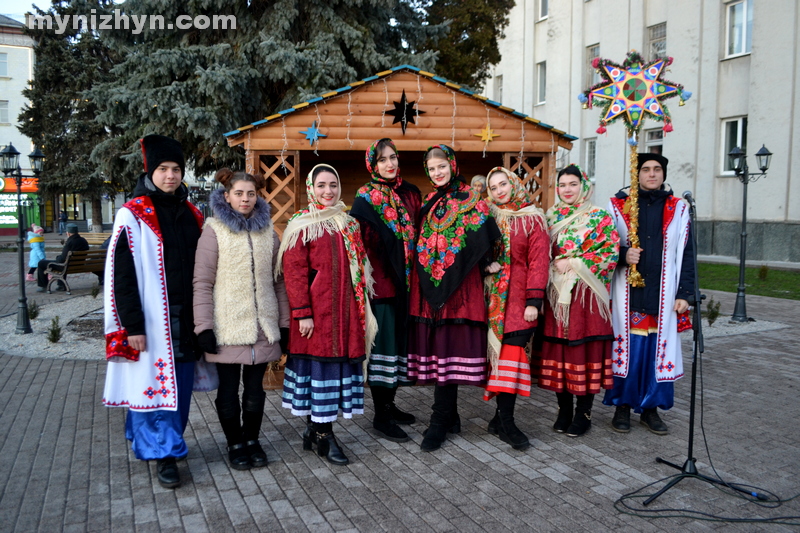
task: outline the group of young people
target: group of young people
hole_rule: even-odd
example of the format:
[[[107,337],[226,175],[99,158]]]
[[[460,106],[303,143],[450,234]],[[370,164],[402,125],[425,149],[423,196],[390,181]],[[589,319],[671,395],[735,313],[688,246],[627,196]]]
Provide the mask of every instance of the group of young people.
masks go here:
[[[667,433],[656,409],[672,408],[672,382],[682,375],[678,326],[685,326],[692,279],[682,259],[690,251],[688,212],[664,185],[667,162],[661,155],[641,154],[640,229],[643,248],[627,248],[627,192],[623,189],[605,210],[591,205],[592,184],[574,164],[558,172],[556,204],[544,214],[516,174],[500,166],[486,173],[486,198],[466,183],[451,147],[439,144],[426,150],[422,164],[433,190],[423,198],[419,189],[400,176],[400,154],[391,139],[378,140],[366,150],[367,183],[358,190],[349,213],[341,197],[341,179],[332,165],[318,164],[306,175],[307,207],[292,215],[280,240],[272,225],[269,206],[257,193],[265,184],[262,176],[221,169],[214,178],[222,185],[210,198],[214,216],[205,220],[187,200],[182,150],[174,139],[152,135],[141,140],[146,166],[133,197],[117,214],[107,263],[105,300],[108,367],[104,404],[129,407],[125,430],[137,459],[156,459],[158,478],[163,486],[176,487],[181,481],[175,460],[188,454],[184,437],[197,359],[215,363],[220,377],[216,405],[232,468],[244,469],[268,464],[258,439],[266,398],[261,383],[268,363],[287,353],[282,405],[307,420],[301,445],[340,466],[350,461],[333,433],[333,421],[364,413],[365,383],[374,403],[373,429],[382,437],[399,443],[411,439],[402,427],[417,420],[394,403],[398,388],[407,385],[434,385],[433,406],[420,449],[433,452],[462,427],[457,403],[460,384],[482,387],[484,400],[497,402],[487,430],[520,451],[531,444],[514,419],[516,396],[530,396],[532,383],[555,392],[559,410],[553,429],[576,438],[589,430],[594,396],[606,388],[605,404],[617,406],[612,425],[619,432],[629,431],[631,407],[652,432]],[[625,266],[637,264],[645,277],[645,288],[629,288]]]

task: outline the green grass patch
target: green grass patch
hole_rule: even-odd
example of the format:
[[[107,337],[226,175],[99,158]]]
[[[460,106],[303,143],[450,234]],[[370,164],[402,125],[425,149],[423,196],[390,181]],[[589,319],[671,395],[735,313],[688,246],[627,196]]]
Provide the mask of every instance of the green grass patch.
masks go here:
[[[746,294],[800,300],[800,272],[796,271],[778,270],[767,268],[763,267],[749,267],[745,269],[745,280]],[[700,263],[699,268],[700,285],[702,289],[732,292],[737,292],[739,279],[739,265],[729,265]]]

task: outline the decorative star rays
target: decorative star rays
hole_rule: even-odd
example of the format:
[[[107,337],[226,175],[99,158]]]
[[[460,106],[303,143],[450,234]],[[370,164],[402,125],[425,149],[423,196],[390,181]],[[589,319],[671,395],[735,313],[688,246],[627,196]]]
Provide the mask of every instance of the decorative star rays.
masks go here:
[[[327,134],[322,134],[317,126],[317,122],[313,121],[312,126],[305,130],[304,130],[298,132],[305,135],[306,140],[308,140],[311,146],[319,142],[319,139],[327,137]]]
[[[400,123],[404,135],[405,134],[408,123],[416,124],[415,120],[417,116],[425,113],[425,112],[415,108],[415,101],[410,102],[407,100],[405,90],[403,90],[401,100],[398,102],[393,102],[395,108],[385,113],[394,117],[392,124]]]
[[[666,67],[672,63],[672,58],[660,59],[647,63],[643,59],[637,52],[631,50],[623,65],[619,65],[607,60],[596,58],[593,62],[593,67],[599,69],[604,81],[588,89],[578,97],[580,101],[590,108],[600,100],[604,102],[598,133],[604,133],[606,125],[620,118],[624,120],[631,134],[640,130],[643,121],[647,115],[665,123],[664,131],[672,131],[671,118],[668,109],[662,104],[662,100],[675,96],[680,96],[682,105],[692,94],[683,90],[683,86],[666,80],[661,77]]]
[[[482,138],[481,139],[484,143],[488,143],[494,140],[494,137],[499,137],[499,134],[495,134],[493,128],[492,130],[488,122],[482,131],[478,133],[472,135]]]

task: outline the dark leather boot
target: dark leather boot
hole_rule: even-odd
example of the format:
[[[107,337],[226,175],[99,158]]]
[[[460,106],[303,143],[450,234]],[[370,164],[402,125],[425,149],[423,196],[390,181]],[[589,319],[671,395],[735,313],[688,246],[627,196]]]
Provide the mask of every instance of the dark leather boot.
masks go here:
[[[381,406],[376,406],[376,412],[373,421],[373,428],[384,438],[391,441],[400,443],[409,441],[411,439],[406,432],[399,427],[391,415],[391,404],[384,404]]]
[[[326,423],[322,424],[315,424],[316,437],[318,448],[318,455],[327,459],[331,464],[338,465],[345,465],[349,464],[349,460],[344,453],[334,436],[331,423]],[[322,429],[327,431],[320,431]]]
[[[496,408],[494,416],[489,422],[487,427],[487,431],[491,434],[497,436],[498,434],[498,428],[500,420],[499,408]]]
[[[496,399],[499,413],[498,436],[500,439],[509,444],[516,450],[524,450],[531,446],[528,438],[516,425],[514,419],[514,412],[516,399],[517,395],[510,393],[499,393]]]
[[[220,423],[225,434],[228,446],[227,447],[229,461],[232,468],[238,470],[246,470],[250,468],[249,458],[245,450],[244,440],[242,434],[242,428],[238,416],[235,418],[224,418],[220,417]]]
[[[640,423],[653,433],[659,435],[664,435],[668,434],[668,429],[666,425],[659,416],[656,408],[649,409],[644,409],[640,417]]]
[[[456,411],[458,389],[458,385],[439,385],[437,384],[434,389],[434,403],[432,407],[432,413],[428,429],[423,433],[424,437],[420,447],[424,451],[433,451],[439,449],[447,438],[447,433],[453,426],[453,415]],[[457,426],[460,432],[460,419]]]
[[[316,434],[310,415],[307,415],[306,423],[306,427],[302,436],[303,442],[303,450],[312,450],[313,445],[317,443]]]
[[[612,419],[611,424],[613,430],[622,433],[627,433],[631,430],[630,423],[630,406],[616,406],[614,415]]]
[[[242,428],[242,432],[245,448],[245,453],[248,458],[250,467],[262,467],[267,465],[267,456],[260,444],[258,439],[263,417],[263,408],[257,411],[244,410],[242,414],[243,423]]]
[[[553,430],[559,433],[563,433],[567,431],[572,423],[573,417],[573,395],[568,392],[561,392],[556,393],[559,409],[556,421],[553,426]]]
[[[395,423],[402,425],[408,425],[416,423],[416,418],[413,414],[405,412],[399,409],[393,401],[390,404],[390,411],[391,417]]]
[[[594,398],[594,394],[588,394],[581,396],[577,396],[577,402],[574,419],[573,420],[566,432],[567,436],[572,437],[577,437],[586,433],[591,428],[591,411]]]
[[[180,486],[181,482],[178,468],[175,457],[168,457],[170,458],[158,459],[157,462],[157,477],[160,485],[166,488],[175,488]]]

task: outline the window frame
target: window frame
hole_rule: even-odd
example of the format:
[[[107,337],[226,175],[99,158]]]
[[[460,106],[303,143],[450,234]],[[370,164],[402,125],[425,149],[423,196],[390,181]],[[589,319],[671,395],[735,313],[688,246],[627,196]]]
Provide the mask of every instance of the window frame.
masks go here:
[[[546,60],[536,63],[536,106],[546,104],[546,93],[547,71]],[[542,71],[544,71],[544,75],[542,75]]]
[[[8,53],[0,53],[0,65],[4,65],[5,69],[5,73],[3,73],[0,69],[0,78],[9,78],[9,76]]]
[[[10,124],[10,102],[7,100],[0,100],[0,124],[6,125]],[[5,120],[3,120],[3,113],[5,113]]]
[[[726,167],[730,164],[728,153],[733,148],[728,147],[727,125],[731,123],[737,123],[737,138],[734,147],[738,145],[746,154],[747,144],[747,115],[738,116],[725,118],[721,120],[721,144],[720,175],[725,176],[735,176],[735,171]]]
[[[644,130],[644,142],[647,153],[654,153],[663,154],[663,149],[664,133],[662,128],[651,128],[653,129]],[[661,134],[660,138],[655,139],[651,140],[650,135],[650,134],[654,133],[659,133]],[[659,147],[660,149],[659,151],[655,152],[650,148]]]
[[[537,5],[537,22],[539,21],[546,20],[549,16],[549,0],[538,0]]]
[[[667,57],[666,49],[667,49],[667,21],[648,26],[648,52],[650,61],[654,61],[658,59],[662,59]],[[664,42],[664,51],[663,55],[659,56],[653,53],[653,46],[660,42]],[[653,38],[653,34],[656,29],[660,29],[660,27],[664,27],[663,37]]]
[[[604,80],[598,71],[600,69],[595,69],[592,65],[593,58],[600,57],[600,43],[596,43],[588,46],[585,49],[586,56],[587,78],[585,86],[592,87]],[[590,49],[597,48],[597,55],[591,55]]]
[[[591,182],[595,183],[596,166],[597,160],[596,156],[597,152],[597,137],[584,139],[584,163],[583,168],[586,173],[587,177]]]
[[[753,8],[752,0],[735,0],[725,4],[726,13],[725,18],[725,25],[724,59],[728,59],[748,55],[752,53],[752,25],[748,28],[748,12],[752,12]],[[743,12],[742,33],[742,51],[730,52],[731,36],[731,18],[732,8],[737,5],[742,5],[744,10]],[[747,49],[748,36],[750,39],[750,50]]]

